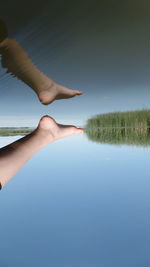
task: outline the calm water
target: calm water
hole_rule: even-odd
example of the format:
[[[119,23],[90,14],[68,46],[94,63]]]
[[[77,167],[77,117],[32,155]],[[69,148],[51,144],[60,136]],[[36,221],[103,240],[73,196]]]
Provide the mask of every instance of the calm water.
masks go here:
[[[35,155],[0,192],[0,267],[150,267],[150,261],[150,163],[150,131],[108,131],[89,132],[89,138],[84,134],[60,140],[48,146]],[[22,71],[18,72],[7,55],[8,49],[0,58],[3,67],[0,66],[0,127],[12,127],[36,126],[40,118],[47,114],[51,116],[59,123],[80,126],[89,118],[97,114],[144,109],[150,109],[150,48],[149,30],[150,26],[150,2],[146,0],[140,1],[67,1],[24,1],[14,0],[12,1],[1,1],[1,15],[8,28],[9,37],[17,41],[26,52],[37,68],[57,83],[69,88],[83,91],[84,95],[73,98],[57,101],[47,106],[41,104],[33,90],[30,82],[25,75],[24,84],[21,80],[28,69],[23,70],[24,62],[23,57],[19,64]],[[0,147],[12,142],[20,137],[0,137]],[[16,52],[17,59],[21,53]],[[39,86],[38,79],[34,81]]]
[[[13,266],[62,267],[74,267],[78,266],[85,267],[106,267],[119,266],[117,267],[149,266],[150,262],[149,250],[150,248],[150,217],[149,213],[150,203],[150,174],[150,148],[127,146],[104,145],[88,141],[87,136],[83,135],[74,136],[61,140],[46,147],[33,157],[3,189],[0,194],[1,215],[0,234],[1,238],[0,247],[1,255],[0,266],[5,267]],[[15,138],[0,138],[1,145],[14,140]]]

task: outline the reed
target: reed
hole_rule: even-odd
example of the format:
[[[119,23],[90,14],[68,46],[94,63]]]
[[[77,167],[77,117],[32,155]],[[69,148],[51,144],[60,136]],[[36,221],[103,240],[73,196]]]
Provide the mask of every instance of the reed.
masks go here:
[[[103,143],[116,144],[123,144],[141,146],[150,146],[150,109],[143,109],[145,110],[140,110],[125,112],[116,112],[104,114],[100,114],[93,117],[88,120],[85,127],[85,132],[90,140],[97,142]]]
[[[0,130],[0,136],[16,136],[18,135],[23,136],[32,132],[33,129],[32,129],[28,127],[1,127]]]

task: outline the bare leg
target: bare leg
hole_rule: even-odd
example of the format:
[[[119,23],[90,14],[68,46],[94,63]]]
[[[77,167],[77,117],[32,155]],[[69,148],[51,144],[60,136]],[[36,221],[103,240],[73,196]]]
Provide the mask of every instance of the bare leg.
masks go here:
[[[54,119],[48,116],[43,116],[45,117],[42,117],[36,130],[34,131],[30,134],[22,138],[15,142],[0,149],[0,182],[1,186],[4,186],[16,173],[34,154],[47,145],[57,140],[68,136],[74,134],[82,133],[84,129],[78,128],[74,126],[70,126],[58,124],[56,122]]]
[[[11,73],[20,79],[34,90],[38,97],[41,102],[42,103],[46,105],[51,103],[52,102],[56,99],[62,99],[74,97],[74,96],[83,94],[81,93],[83,92],[76,90],[72,90],[58,84],[44,74],[40,71],[37,68],[32,62],[28,56],[28,55],[24,50],[18,43],[17,41],[9,38],[5,38],[0,44],[0,53],[2,56],[2,67],[7,68],[7,72]]]

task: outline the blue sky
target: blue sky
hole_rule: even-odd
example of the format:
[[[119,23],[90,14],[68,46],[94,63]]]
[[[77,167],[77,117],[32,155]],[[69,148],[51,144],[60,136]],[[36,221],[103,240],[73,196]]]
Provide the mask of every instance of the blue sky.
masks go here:
[[[0,233],[2,242],[0,243],[1,259],[2,266],[9,266],[12,264],[16,266],[50,266],[59,267],[64,266],[99,267],[100,265],[108,267],[112,266],[136,266],[141,267],[143,263],[149,264],[150,260],[149,253],[149,242],[150,238],[149,229],[150,218],[149,211],[149,192],[150,182],[149,177],[150,167],[149,162],[150,150],[139,147],[106,145],[89,142],[85,136],[81,134],[60,140],[46,147],[34,156],[15,176],[3,189],[0,194],[1,216],[1,226]]]
[[[150,241],[149,227],[150,223],[149,207],[150,169],[149,161],[150,155],[150,150],[145,148],[96,144],[88,140],[85,135],[81,134],[62,139],[48,146],[32,157],[0,193],[1,221],[0,234],[1,238],[0,247],[1,254],[0,265],[4,266],[69,267],[113,267],[138,267],[150,265],[149,247]],[[71,122],[78,125],[93,115],[106,112],[150,108],[150,80],[149,76],[150,64],[150,38],[149,31],[150,27],[149,2],[145,0],[141,1],[128,0],[124,1],[98,1],[94,0],[78,1],[36,1],[30,0],[30,5],[25,1],[16,0],[12,1],[2,0],[1,7],[1,12],[8,25],[11,37],[16,38],[29,54],[35,64],[45,73],[57,82],[74,89],[85,91],[84,95],[72,99],[57,101],[48,106],[42,106],[33,91],[17,79],[5,74],[3,69],[0,70],[0,122],[2,126],[31,126],[36,124],[41,116],[47,114],[62,122]],[[0,137],[0,147],[20,138],[16,137],[10,138]]]

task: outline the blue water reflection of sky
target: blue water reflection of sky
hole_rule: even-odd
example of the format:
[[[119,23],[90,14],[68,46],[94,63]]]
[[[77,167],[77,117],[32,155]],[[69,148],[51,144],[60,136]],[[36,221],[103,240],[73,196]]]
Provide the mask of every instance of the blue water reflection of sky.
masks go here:
[[[149,208],[150,198],[149,190],[150,186],[150,181],[149,177],[150,169],[149,161],[150,155],[150,149],[138,148],[137,147],[105,145],[89,142],[84,135],[78,135],[61,140],[48,146],[35,155],[5,187],[1,192],[0,196],[1,214],[1,223],[0,232],[1,240],[0,245],[1,257],[0,266],[26,266],[47,267],[51,266],[55,267],[74,267],[78,266],[85,267],[97,267],[101,266],[108,267],[116,266],[120,267],[147,266],[150,264],[149,250],[150,238],[149,226],[150,222]]]

